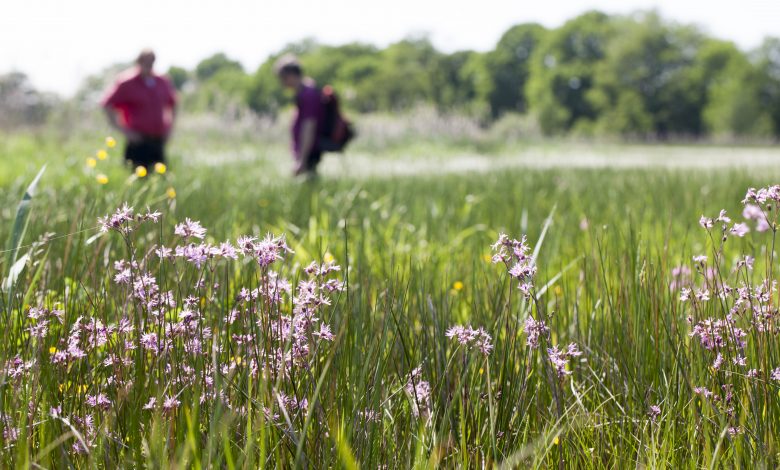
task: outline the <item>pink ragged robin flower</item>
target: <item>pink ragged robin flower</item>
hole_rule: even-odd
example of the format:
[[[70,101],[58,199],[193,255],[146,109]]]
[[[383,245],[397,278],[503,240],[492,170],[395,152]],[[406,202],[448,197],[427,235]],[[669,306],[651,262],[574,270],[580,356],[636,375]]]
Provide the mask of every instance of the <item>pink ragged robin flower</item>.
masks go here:
[[[180,236],[186,239],[189,238],[194,238],[203,239],[206,234],[206,230],[198,221],[194,221],[186,217],[185,222],[176,225],[174,231],[175,234]]]

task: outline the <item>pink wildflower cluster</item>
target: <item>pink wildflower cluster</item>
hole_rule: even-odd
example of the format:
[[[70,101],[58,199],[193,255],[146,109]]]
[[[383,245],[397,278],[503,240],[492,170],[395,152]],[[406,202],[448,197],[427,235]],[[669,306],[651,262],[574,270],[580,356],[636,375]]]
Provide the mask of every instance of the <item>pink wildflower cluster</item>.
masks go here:
[[[732,422],[737,419],[737,407],[736,398],[734,394],[734,384],[730,383],[725,383],[720,386],[720,393],[714,392],[703,386],[698,386],[693,388],[693,393],[701,397],[706,400],[721,413]],[[741,428],[738,426],[729,426],[729,433],[733,436],[741,433]]]
[[[144,222],[159,223],[160,213],[149,211],[139,215],[127,204],[99,221],[102,232],[119,232],[127,245],[130,257],[113,262],[112,282],[94,295],[117,303],[104,306],[102,302],[94,309],[77,311],[40,305],[29,308],[24,320],[27,333],[46,352],[43,356],[64,380],[61,389],[62,402],[54,405],[50,414],[77,431],[79,437],[71,444],[75,453],[90,453],[104,429],[99,424],[120,411],[128,397],[137,397],[144,410],[159,412],[173,419],[185,398],[198,400],[204,407],[218,403],[238,414],[246,414],[246,397],[214,382],[217,376],[227,380],[239,372],[259,383],[274,383],[268,402],[260,404],[270,417],[307,412],[308,400],[294,383],[298,376],[308,376],[319,361],[318,353],[336,338],[325,318],[336,296],[346,288],[337,277],[341,268],[332,262],[312,263],[299,271],[282,263],[291,252],[283,237],[269,235],[262,239],[249,236],[217,243],[206,241],[207,230],[198,222],[188,219],[174,226],[176,246],[158,246],[137,257],[132,235]],[[2,372],[9,383],[19,382],[37,368],[38,354],[25,358],[22,354],[6,361]],[[245,286],[220,285],[224,277],[218,267],[234,262],[253,271]],[[166,285],[158,275],[162,269],[177,273],[175,285]],[[428,403],[422,383],[417,383],[419,403]],[[9,442],[18,431],[6,425],[2,432]],[[295,286],[276,269],[277,265],[298,280]],[[68,378],[74,370],[82,371],[78,383]],[[105,315],[108,308],[116,309],[120,316]],[[104,435],[120,443],[122,436]],[[144,377],[143,383],[135,383],[136,377]],[[200,396],[186,395],[198,389]]]
[[[430,418],[431,404],[431,387],[429,382],[422,380],[422,372],[421,367],[417,367],[408,375],[407,382],[404,388],[411,402],[412,414],[416,417]]]
[[[255,260],[261,268],[265,268],[279,260],[283,259],[283,255],[293,253],[286,243],[284,237],[275,237],[269,234],[263,240],[259,240],[255,237],[239,237],[237,243],[240,251],[243,255]]]
[[[691,281],[692,271],[689,266],[685,265],[681,265],[672,269],[671,273],[672,279],[670,283],[669,287],[671,291],[677,291],[691,285]]]
[[[529,255],[530,247],[525,236],[520,240],[512,239],[503,232],[492,246],[494,253],[492,259],[493,263],[503,263],[507,268],[509,275],[519,282],[519,288],[523,293],[526,299],[532,299],[533,279],[537,270],[533,257]],[[572,373],[567,367],[570,358],[577,357],[582,354],[575,343],[570,343],[565,350],[560,350],[556,344],[546,350],[548,359],[555,370],[558,377],[562,378]],[[537,319],[529,314],[524,323],[524,332],[526,336],[526,345],[532,349],[539,349],[542,339],[549,340],[550,329],[544,319]]]
[[[752,188],[748,189],[742,203],[744,207],[742,215],[747,220],[754,221],[756,225],[756,231],[760,232],[764,232],[771,229],[774,231],[777,226],[777,207],[780,202],[780,184],[758,189]]]
[[[4,443],[12,443],[18,440],[20,432],[19,428],[15,427],[13,420],[9,416],[0,413],[0,428],[2,428],[2,435]]]
[[[695,281],[673,273],[673,286],[681,281],[688,286],[680,289],[680,300],[689,305],[688,321],[691,326],[689,337],[696,339],[709,365],[702,380],[712,385],[711,389],[703,385],[694,387],[693,392],[704,398],[732,423],[728,433],[735,436],[743,431],[735,424],[741,421],[737,414],[742,410],[734,390],[744,388],[743,380],[755,387],[765,387],[767,383],[780,379],[780,367],[776,369],[762,370],[763,358],[750,356],[748,352],[764,347],[766,340],[758,341],[758,336],[777,333],[778,308],[773,300],[777,291],[776,281],[772,279],[771,267],[774,262],[771,239],[767,243],[767,272],[764,278],[754,279],[759,274],[754,272],[755,260],[749,253],[736,258],[726,258],[723,247],[731,237],[744,237],[752,228],[757,232],[775,231],[777,226],[777,207],[780,202],[780,186],[776,185],[758,189],[750,188],[742,201],[744,222],[732,222],[724,209],[715,218],[701,217],[699,223],[711,236],[713,243],[711,264],[703,254],[694,258],[694,266],[701,279],[698,287]],[[716,226],[720,232],[715,236]]]
[[[648,414],[649,418],[654,422],[659,418],[662,412],[660,406],[658,405],[652,405],[649,407]]]
[[[743,349],[746,345],[744,340],[747,334],[744,330],[736,326],[736,322],[733,315],[727,315],[724,319],[718,320],[710,318],[698,322],[694,325],[690,335],[692,337],[698,337],[701,345],[706,349],[711,350],[718,350],[732,346],[739,350]]]
[[[518,287],[526,298],[530,298],[533,287],[533,280],[537,270],[533,257],[529,254],[530,248],[524,235],[521,240],[512,239],[502,233],[492,247],[494,254],[492,258],[493,263],[503,263],[506,267],[509,274],[512,278],[516,279],[518,283]]]
[[[526,335],[526,344],[533,349],[537,349],[539,347],[541,338],[546,338],[549,333],[549,329],[543,320],[536,320],[530,316],[526,320],[524,326],[524,332]]]
[[[555,370],[558,377],[561,378],[571,375],[571,371],[567,369],[569,359],[573,357],[577,357],[582,355],[582,352],[580,351],[575,343],[570,343],[566,350],[559,350],[557,346],[547,349],[549,359]]]
[[[473,329],[470,325],[468,326],[455,325],[449,328],[446,333],[446,337],[455,339],[459,343],[469,348],[476,347],[483,355],[488,356],[493,349],[492,338],[483,328]]]
[[[2,375],[18,383],[32,370],[36,363],[37,362],[33,359],[26,361],[17,355],[17,356],[9,360],[7,360],[2,369]]]
[[[699,223],[702,227],[708,230],[712,228],[717,224],[720,224],[723,235],[731,235],[739,237],[744,237],[750,230],[746,223],[736,223],[729,225],[732,221],[730,217],[728,217],[725,210],[721,210],[719,214],[716,218],[710,218],[703,216],[700,218]]]
[[[157,222],[162,214],[157,211],[153,212],[150,210],[143,214],[135,214],[134,209],[126,203],[112,214],[98,219],[101,232],[106,232],[113,230],[126,235],[130,234],[140,224],[147,221]]]

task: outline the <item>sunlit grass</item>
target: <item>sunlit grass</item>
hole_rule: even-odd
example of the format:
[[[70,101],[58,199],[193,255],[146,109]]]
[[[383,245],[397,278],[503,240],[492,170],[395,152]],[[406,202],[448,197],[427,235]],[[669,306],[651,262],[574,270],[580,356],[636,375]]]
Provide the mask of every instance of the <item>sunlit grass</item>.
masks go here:
[[[712,361],[690,336],[689,309],[669,287],[674,267],[691,264],[692,255],[711,253],[712,244],[697,223],[701,214],[715,215],[724,207],[736,220],[746,188],[775,182],[777,171],[626,169],[505,168],[495,172],[349,177],[303,182],[287,179],[259,145],[256,160],[220,165],[188,165],[186,152],[178,150],[166,170],[149,168],[143,177],[119,164],[121,150],[106,143],[103,161],[88,141],[60,151],[51,139],[13,144],[14,161],[0,184],[0,239],[11,239],[18,202],[43,160],[50,162],[32,202],[29,224],[18,254],[31,257],[10,295],[3,293],[3,364],[18,354],[35,363],[19,382],[5,376],[0,392],[5,429],[22,430],[5,438],[0,457],[4,468],[34,463],[45,468],[75,467],[182,466],[257,468],[264,465],[363,468],[515,466],[616,467],[736,467],[777,464],[780,409],[777,383],[738,389],[740,435],[726,432],[731,423],[692,390],[710,380],[732,380],[710,372]],[[181,373],[183,345],[170,372],[149,356],[131,353],[135,387],[126,396],[105,383],[110,374],[87,359],[64,370],[51,363],[51,356],[64,349],[58,332],[41,341],[30,337],[29,306],[63,310],[68,323],[81,316],[113,324],[136,307],[113,281],[116,260],[147,256],[154,245],[175,246],[174,226],[188,218],[201,221],[212,244],[246,235],[284,234],[293,253],[277,266],[282,275],[294,277],[312,261],[336,261],[347,289],[318,315],[329,324],[335,339],[318,347],[309,366],[290,381],[258,380],[247,365],[251,355],[227,334],[226,319],[241,287],[257,287],[259,276],[250,262],[216,262],[213,270],[154,268],[158,282],[181,302],[204,273],[208,290],[198,309],[222,349],[190,364],[199,377],[214,357],[227,371],[210,374],[226,400],[201,401],[194,385],[172,392],[170,377]],[[502,268],[491,263],[491,245],[502,231],[518,238],[525,233],[532,248],[538,248],[535,303],[526,302]],[[550,373],[543,350],[529,349],[523,328],[529,313],[547,320],[551,345],[577,344],[584,355],[569,359],[568,374],[560,379]],[[118,234],[99,234],[97,220],[126,202],[143,214],[147,207],[162,212],[160,225],[145,225],[132,234],[131,245]],[[492,336],[493,350],[486,356],[445,336],[456,323],[484,329]],[[765,264],[766,235],[752,233],[729,241],[724,265],[744,250]],[[768,336],[747,357],[763,361],[763,374],[780,365],[776,337]],[[85,455],[72,452],[85,426],[75,420],[90,414],[97,422],[93,444]],[[430,403],[417,403],[408,392],[412,370],[420,368],[416,379],[430,384]],[[278,392],[308,399],[307,410],[281,409]],[[104,392],[113,404],[106,409],[90,407],[86,398]],[[51,407],[64,406],[62,417],[52,417]],[[11,267],[5,259],[0,266],[4,280]],[[152,395],[159,406],[143,410]],[[164,409],[165,398],[181,402]],[[700,315],[718,313],[714,306]],[[275,409],[275,419],[262,409]]]

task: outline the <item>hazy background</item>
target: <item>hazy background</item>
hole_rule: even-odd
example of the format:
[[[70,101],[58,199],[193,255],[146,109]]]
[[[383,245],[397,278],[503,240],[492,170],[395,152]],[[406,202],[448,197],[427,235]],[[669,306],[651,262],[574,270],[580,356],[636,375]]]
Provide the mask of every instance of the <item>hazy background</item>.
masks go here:
[[[703,0],[549,0],[538,2],[519,0],[450,1],[444,0],[398,0],[391,2],[376,2],[361,0],[251,1],[229,0],[214,2],[179,0],[122,2],[94,0],[28,0],[2,3],[0,15],[0,73],[18,70],[28,75],[36,88],[66,94],[74,93],[84,78],[111,64],[132,58],[140,48],[150,46],[157,50],[162,69],[174,64],[192,68],[205,57],[216,52],[224,52],[253,70],[271,53],[287,43],[310,37],[329,44],[359,41],[384,46],[410,35],[428,34],[433,44],[444,52],[466,49],[484,51],[493,47],[505,30],[517,23],[536,22],[549,28],[559,26],[572,17],[591,9],[625,14],[638,10],[656,9],[667,19],[700,25],[707,33],[733,41],[745,49],[757,47],[765,36],[778,34],[780,2],[768,0],[715,1]]]
[[[182,118],[176,128],[221,133],[243,129],[249,137],[263,135],[265,141],[285,142],[287,119],[277,119],[290,111],[292,98],[281,89],[271,66],[282,53],[298,54],[306,72],[321,84],[333,84],[368,149],[384,148],[391,141],[407,146],[431,139],[445,140],[458,149],[478,145],[481,153],[509,141],[566,137],[593,139],[774,143],[780,138],[780,39],[775,21],[780,17],[780,2],[749,0],[738,2],[613,0],[522,2],[491,0],[481,2],[401,1],[381,4],[351,0],[328,2],[242,2],[234,0],[209,5],[178,0],[114,3],[89,0],[65,2],[35,0],[4,5],[0,18],[0,128],[16,133],[22,128],[55,130],[63,135],[107,131],[97,103],[107,88],[144,46],[157,51],[159,72],[168,74],[181,95]]]

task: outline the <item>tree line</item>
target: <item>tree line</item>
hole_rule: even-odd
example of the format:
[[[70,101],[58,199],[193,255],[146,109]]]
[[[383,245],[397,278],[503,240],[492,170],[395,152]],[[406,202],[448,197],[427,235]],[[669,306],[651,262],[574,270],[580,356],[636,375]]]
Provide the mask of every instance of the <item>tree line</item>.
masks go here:
[[[209,108],[228,101],[243,103],[257,113],[272,114],[287,102],[273,74],[273,63],[279,55],[292,52],[299,56],[307,72],[321,83],[334,84],[347,107],[358,112],[397,112],[426,102],[441,111],[466,113],[488,122],[508,113],[532,114],[544,134],[574,133],[584,135],[616,134],[634,137],[698,137],[703,136],[780,137],[780,38],[768,38],[756,51],[742,52],[734,43],[709,36],[697,27],[666,21],[653,11],[626,16],[612,16],[599,12],[587,12],[552,30],[536,24],[518,24],[504,33],[492,51],[441,53],[425,38],[406,39],[382,49],[367,44],[323,45],[311,40],[289,45],[267,59],[254,73],[247,73],[239,63],[220,53],[204,60],[193,71],[172,67],[169,73],[179,88],[186,90],[191,85],[191,101],[195,107]]]
[[[404,111],[423,104],[435,107],[439,112],[468,114],[487,125],[510,112],[530,116],[545,135],[618,135],[635,138],[703,137],[780,138],[780,38],[768,38],[756,50],[742,51],[732,42],[715,38],[695,26],[671,22],[650,11],[624,16],[591,11],[576,17],[557,28],[549,29],[537,24],[521,24],[508,29],[491,51],[439,52],[426,37],[406,39],[383,48],[363,43],[328,45],[309,40],[291,44],[266,59],[255,71],[246,71],[241,63],[221,53],[204,59],[192,70],[174,66],[167,72],[181,93],[184,106],[192,112],[247,109],[262,115],[274,115],[289,102],[273,73],[273,63],[284,53],[298,54],[306,71],[320,83],[334,85],[346,109],[360,113]],[[105,81],[91,77],[77,96],[87,96]]]

